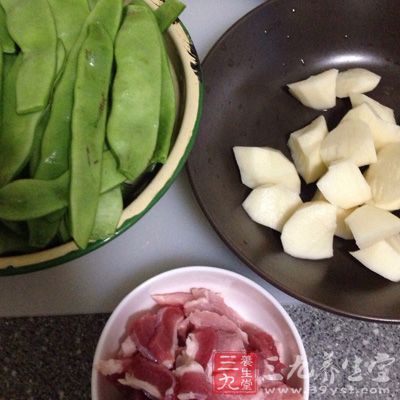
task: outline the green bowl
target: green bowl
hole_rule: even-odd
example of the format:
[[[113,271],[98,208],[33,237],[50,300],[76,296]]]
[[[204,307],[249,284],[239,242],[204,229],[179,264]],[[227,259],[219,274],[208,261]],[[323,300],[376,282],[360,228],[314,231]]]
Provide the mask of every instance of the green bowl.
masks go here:
[[[131,194],[120,220],[118,228],[115,234],[107,239],[91,243],[86,249],[79,249],[73,241],[68,243],[36,252],[22,255],[0,257],[0,275],[11,275],[32,272],[62,264],[82,256],[104,245],[134,225],[166,192],[179,174],[187,159],[195,140],[202,108],[203,89],[200,64],[195,48],[188,32],[182,23],[178,19],[169,29],[166,35],[166,39],[170,58],[176,76],[176,89],[179,101],[179,115],[173,145],[166,163],[146,177],[140,190]],[[152,5],[160,5],[160,0],[152,0]]]

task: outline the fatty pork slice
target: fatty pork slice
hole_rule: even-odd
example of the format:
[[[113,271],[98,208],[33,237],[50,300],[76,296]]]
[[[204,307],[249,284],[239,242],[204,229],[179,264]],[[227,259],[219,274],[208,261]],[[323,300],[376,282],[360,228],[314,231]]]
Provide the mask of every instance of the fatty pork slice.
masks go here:
[[[156,303],[162,306],[183,306],[185,303],[190,301],[194,299],[193,295],[191,293],[185,292],[172,292],[174,293],[155,294],[151,296]]]
[[[208,398],[211,392],[211,386],[207,379],[207,377],[202,366],[198,363],[194,361],[190,361],[190,362],[177,368],[174,373],[177,378],[178,384],[177,398],[180,400],[204,400]]]
[[[219,294],[207,289],[203,288],[192,288],[191,293],[193,297],[193,300],[186,302],[184,306],[185,315],[189,315],[191,313],[195,311],[208,311],[213,312],[226,317],[232,321],[237,325],[240,326],[243,320],[240,317],[232,308],[226,305],[223,298]]]
[[[142,390],[155,399],[163,399],[173,395],[175,387],[175,378],[171,371],[170,371],[164,366],[151,361],[147,359],[138,353],[137,353],[131,358],[131,363],[123,378],[118,380],[119,384],[125,385],[137,390]]]
[[[177,332],[179,324],[183,321],[184,317],[182,310],[178,307],[168,306],[160,309],[157,314],[157,325],[154,334],[149,342],[148,349],[158,363],[162,364],[170,369],[173,367],[178,347],[178,336]]]
[[[217,331],[211,328],[206,327],[206,328],[199,329],[192,332],[187,336],[186,342],[185,355],[190,359],[194,360],[204,368],[206,368],[209,361],[213,353],[217,346]]]
[[[216,330],[228,332],[232,332],[240,334],[242,338],[244,343],[248,344],[248,335],[243,331],[231,320],[225,316],[209,311],[194,311],[188,317],[190,322],[194,327],[196,329],[206,328],[207,327]]]

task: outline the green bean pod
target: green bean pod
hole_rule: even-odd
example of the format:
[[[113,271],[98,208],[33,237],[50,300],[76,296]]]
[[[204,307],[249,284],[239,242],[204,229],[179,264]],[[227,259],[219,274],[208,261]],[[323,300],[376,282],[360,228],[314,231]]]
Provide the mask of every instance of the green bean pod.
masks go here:
[[[161,32],[163,32],[168,29],[168,28],[178,17],[182,13],[186,6],[178,0],[165,0],[164,4],[161,5],[155,12],[156,17],[160,28]]]
[[[43,217],[55,211],[65,208],[68,204],[68,191],[69,173],[66,173],[57,179],[49,181],[29,179],[23,179],[14,181],[0,189],[0,218],[12,221],[23,221]]]
[[[34,112],[42,110],[47,106],[56,71],[56,61],[57,35],[53,15],[47,0],[0,0],[0,2],[6,13],[8,31],[12,37],[21,49],[23,56],[23,60],[18,73],[16,89],[17,95],[17,112],[21,114]]]
[[[7,28],[6,15],[4,10],[0,5],[0,44],[1,42],[3,48],[2,51],[6,53],[12,54],[16,52],[16,47],[14,42],[9,33]]]
[[[3,87],[3,120],[2,129],[0,133],[0,188],[5,185],[18,175],[28,162],[33,145],[36,128],[39,122],[42,113],[38,112],[27,114],[18,114],[16,111],[16,81],[19,69],[22,64],[22,56],[19,55],[5,79]]]
[[[119,222],[123,209],[123,202],[121,189],[119,186],[101,195],[99,201],[94,226],[90,237],[92,241],[106,239],[114,234]]]
[[[89,14],[89,7],[86,0],[48,0],[49,3],[54,16],[58,38],[63,42],[67,53],[68,54],[79,36],[85,21]]]
[[[76,77],[77,62],[80,49],[84,40],[85,40],[88,26],[92,23],[101,23],[112,39],[114,38],[119,27],[122,13],[122,0],[98,0],[96,5],[87,18],[80,34],[69,54],[66,64],[64,72],[55,90],[50,117],[42,139],[40,160],[35,174],[35,178],[42,179],[53,179],[59,176],[69,169],[70,148],[71,134],[71,120],[74,98],[74,88]]]
[[[111,151],[107,150],[103,152],[102,165],[101,188],[102,193],[106,192],[123,183],[126,179],[125,175],[121,174],[118,169],[118,165],[116,160]]]
[[[152,162],[157,163],[165,163],[167,159],[170,149],[172,136],[174,131],[177,109],[177,102],[175,94],[174,82],[172,77],[168,55],[164,45],[162,48],[162,76],[161,99],[160,108],[159,127],[156,148],[152,158]]]
[[[70,198],[70,214],[72,235],[76,243],[82,248],[86,248],[94,224],[101,186],[102,158],[105,136],[108,97],[113,59],[113,42],[108,34],[100,24],[90,24],[88,31],[88,36],[84,42],[79,55],[72,118],[71,169]]]
[[[49,118],[51,109],[51,104],[49,104],[43,112],[39,121],[37,125],[34,137],[31,154],[29,162],[29,166],[30,176],[34,177],[38,166],[40,161],[41,153],[41,145],[43,136],[48,123]],[[57,53],[57,75],[55,81],[56,86],[64,70],[66,59],[66,50],[62,42],[59,38],[58,42]],[[55,93],[53,88],[52,94]],[[52,95],[51,96],[50,102],[52,99]]]
[[[44,217],[51,222],[53,220],[50,215],[56,215],[56,211],[62,214],[69,203],[69,193],[70,173],[68,171],[58,178],[53,180],[25,179],[16,180],[12,182],[0,189],[0,219],[12,221],[24,221],[36,218]],[[105,151],[103,157],[100,194],[102,194],[120,185],[126,178],[118,172],[115,160],[110,155],[110,151]]]
[[[120,171],[130,180],[135,180],[145,171],[151,160],[156,146],[159,121],[161,93],[161,43],[158,25],[153,12],[145,3],[135,1],[127,7],[127,13],[116,39],[115,48],[115,55],[117,68],[113,86],[112,107],[107,129],[107,138],[111,149],[118,159]]]

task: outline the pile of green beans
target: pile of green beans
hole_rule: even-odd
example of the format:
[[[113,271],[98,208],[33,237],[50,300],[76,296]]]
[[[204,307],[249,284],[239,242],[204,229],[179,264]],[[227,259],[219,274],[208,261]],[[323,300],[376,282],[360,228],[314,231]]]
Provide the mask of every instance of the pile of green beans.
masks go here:
[[[27,253],[73,240],[81,248],[86,248],[89,242],[104,239],[114,234],[123,210],[123,185],[128,182],[131,186],[158,163],[165,163],[169,153],[176,120],[177,108],[173,78],[163,34],[185,8],[179,0],[167,0],[155,11],[143,0],[0,0],[0,95],[2,99],[0,110],[0,254]]]

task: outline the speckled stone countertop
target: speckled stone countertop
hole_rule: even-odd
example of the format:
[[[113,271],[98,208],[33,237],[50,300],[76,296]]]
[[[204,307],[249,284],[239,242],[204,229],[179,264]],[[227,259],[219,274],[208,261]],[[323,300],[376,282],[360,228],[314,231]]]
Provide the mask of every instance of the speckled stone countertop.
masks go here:
[[[108,316],[104,314],[71,316],[24,318],[0,318],[0,400],[81,400],[90,399],[90,383],[91,363],[97,341]],[[308,306],[286,306],[304,341],[309,360],[311,374],[310,391],[310,400],[319,399],[400,399],[400,325],[378,324],[352,320],[327,313]],[[298,370],[294,373],[302,373]]]

